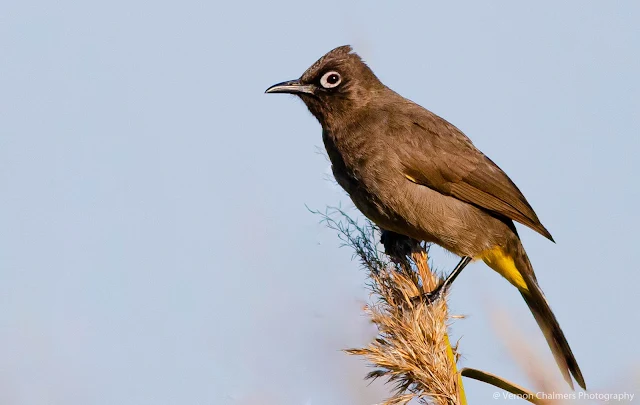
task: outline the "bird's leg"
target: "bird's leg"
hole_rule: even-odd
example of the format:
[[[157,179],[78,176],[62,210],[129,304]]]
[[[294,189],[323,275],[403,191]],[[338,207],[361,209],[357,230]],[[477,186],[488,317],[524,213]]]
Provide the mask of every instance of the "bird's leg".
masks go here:
[[[453,270],[446,279],[441,282],[438,286],[431,291],[412,298],[414,302],[421,300],[431,303],[438,299],[442,294],[444,292],[450,287],[453,282],[467,265],[472,261],[471,257],[464,256]]]

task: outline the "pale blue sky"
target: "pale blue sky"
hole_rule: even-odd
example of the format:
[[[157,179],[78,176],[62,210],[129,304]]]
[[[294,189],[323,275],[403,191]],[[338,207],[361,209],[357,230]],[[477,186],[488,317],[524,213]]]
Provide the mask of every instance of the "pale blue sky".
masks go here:
[[[590,388],[607,392],[633,390],[639,377],[638,246],[640,175],[640,5],[636,2],[470,2],[296,2],[130,1],[90,2],[28,0],[0,5],[0,353],[0,404],[210,405],[219,404],[372,404],[385,398],[384,387],[360,380],[368,370],[362,361],[348,357],[339,350],[365,344],[375,333],[362,314],[365,275],[332,233],[304,208],[349,203],[345,194],[325,179],[330,165],[315,149],[322,146],[319,125],[295,97],[263,95],[269,84],[297,77],[326,50],[351,43],[387,85],[456,124],[518,184],[558,243],[554,244],[523,227],[520,232],[541,284],[568,337]],[[470,317],[453,325],[452,336],[461,337],[462,365],[484,369],[531,386],[494,333],[489,314],[493,304],[506,306],[545,363],[553,363],[541,334],[516,291],[482,264],[474,264],[458,280],[451,295],[453,311]],[[491,403],[493,388],[468,381],[470,404]],[[441,267],[452,266],[456,259],[437,250],[433,257]]]

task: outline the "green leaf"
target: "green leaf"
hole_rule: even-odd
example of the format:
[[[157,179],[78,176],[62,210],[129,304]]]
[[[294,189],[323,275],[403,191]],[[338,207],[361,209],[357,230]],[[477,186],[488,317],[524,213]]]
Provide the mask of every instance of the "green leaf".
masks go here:
[[[465,368],[460,371],[462,376],[484,382],[506,391],[534,404],[543,404],[546,402],[537,397],[535,393],[531,392],[524,388],[503,378],[490,373],[475,369],[469,368]]]

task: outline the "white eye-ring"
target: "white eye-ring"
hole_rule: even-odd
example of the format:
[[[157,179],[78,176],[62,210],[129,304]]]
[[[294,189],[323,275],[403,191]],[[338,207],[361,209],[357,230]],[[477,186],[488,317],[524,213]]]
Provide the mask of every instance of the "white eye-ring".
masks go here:
[[[322,76],[320,80],[320,83],[323,87],[328,89],[337,87],[341,82],[342,80],[341,76],[338,72],[334,71],[329,71]]]

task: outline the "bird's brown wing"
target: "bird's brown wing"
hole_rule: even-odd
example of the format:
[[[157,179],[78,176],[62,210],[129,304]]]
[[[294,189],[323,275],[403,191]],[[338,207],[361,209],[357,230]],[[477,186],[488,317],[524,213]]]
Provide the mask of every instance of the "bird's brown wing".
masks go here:
[[[527,226],[553,241],[552,236],[542,224],[520,190],[498,166],[475,147],[469,139],[457,128],[438,116],[421,108],[409,115],[412,122],[409,128],[405,125],[404,131],[394,131],[393,137],[401,137],[405,139],[395,139],[403,144],[412,146],[399,152],[405,171],[405,175],[409,180],[484,209],[519,222]]]

